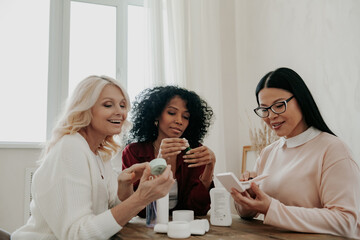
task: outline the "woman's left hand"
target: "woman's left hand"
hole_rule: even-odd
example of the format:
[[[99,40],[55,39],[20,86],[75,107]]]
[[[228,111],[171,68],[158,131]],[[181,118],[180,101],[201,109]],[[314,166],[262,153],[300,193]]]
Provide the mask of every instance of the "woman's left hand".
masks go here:
[[[255,196],[250,196],[249,192],[248,191],[244,191],[243,193],[238,192],[235,188],[232,188],[232,192],[231,194],[236,203],[240,204],[241,206],[249,211],[257,211],[255,212],[266,214],[269,208],[272,198],[262,191],[256,183],[252,182],[251,185],[251,189],[253,193],[254,191]]]
[[[123,170],[118,177],[118,184],[129,184],[129,185],[134,183],[140,179],[146,167],[146,164],[144,163],[137,163],[139,164],[135,164],[128,168]]]
[[[128,168],[123,170],[119,175],[118,178],[118,198],[122,201],[123,201],[133,194],[133,184],[141,178],[146,167],[146,163],[137,163],[139,164],[135,164]]]
[[[216,161],[215,155],[212,150],[205,146],[201,146],[196,148],[195,148],[188,151],[186,153],[183,157],[184,157],[184,162],[189,163],[188,167],[198,167],[204,165],[210,165],[214,166]]]

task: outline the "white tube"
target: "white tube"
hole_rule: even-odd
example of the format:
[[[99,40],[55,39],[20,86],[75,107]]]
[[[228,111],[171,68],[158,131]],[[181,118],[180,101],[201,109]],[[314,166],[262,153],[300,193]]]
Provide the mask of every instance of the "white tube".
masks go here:
[[[166,194],[164,197],[157,200],[156,199],[157,213],[156,223],[161,224],[167,224],[169,221],[169,194]]]

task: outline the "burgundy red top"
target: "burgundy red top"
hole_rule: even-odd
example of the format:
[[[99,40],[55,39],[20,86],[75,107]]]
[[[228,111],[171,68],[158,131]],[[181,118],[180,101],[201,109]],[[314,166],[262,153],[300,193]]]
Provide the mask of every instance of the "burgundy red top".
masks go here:
[[[198,216],[206,215],[210,207],[210,197],[209,193],[210,189],[214,187],[214,183],[212,181],[210,188],[208,189],[203,185],[199,178],[204,170],[205,166],[190,168],[186,165],[189,165],[183,161],[183,156],[186,152],[182,151],[177,157],[175,177],[178,183],[178,201],[176,206],[169,211],[178,210],[193,210],[195,215]],[[130,144],[123,150],[122,157],[122,168],[125,169],[137,163],[148,162],[155,158],[153,146],[151,142],[144,142],[140,143],[134,143]],[[141,217],[145,217],[145,208],[138,215]],[[134,184],[134,190],[138,188],[139,181]]]

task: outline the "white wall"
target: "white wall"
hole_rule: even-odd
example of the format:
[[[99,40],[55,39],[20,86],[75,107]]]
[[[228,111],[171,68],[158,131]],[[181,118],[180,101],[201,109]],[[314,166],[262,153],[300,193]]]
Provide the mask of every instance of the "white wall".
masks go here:
[[[239,99],[238,105],[245,112],[257,107],[254,95],[254,90],[258,81],[268,72],[282,66],[290,67],[299,73],[307,84],[325,120],[331,129],[349,145],[353,152],[356,160],[360,160],[359,138],[360,134],[360,43],[360,1],[352,0],[272,0],[268,1],[258,0],[246,1],[236,1],[236,8],[238,19],[245,19],[245,21],[237,21],[238,25],[236,30],[242,41],[238,42],[237,50],[239,74],[238,78],[241,83],[238,87]],[[246,115],[241,115],[239,119],[239,132],[240,138],[244,143],[244,135],[247,131],[248,121]],[[250,111],[253,120],[257,122],[255,114]],[[241,45],[245,42],[245,46]]]
[[[0,149],[0,227],[10,232],[14,231],[15,229],[24,224],[24,207],[25,185],[25,168],[36,167],[36,162],[41,152],[41,149]]]
[[[219,96],[223,97],[222,106],[216,106],[217,121],[222,121],[220,131],[216,131],[217,136],[209,136],[223,138],[225,142],[226,159],[218,159],[217,164],[225,164],[226,170],[240,173],[242,146],[251,144],[248,133],[250,124],[259,123],[259,120],[251,110],[256,107],[254,92],[257,83],[264,74],[281,66],[288,66],[298,72],[303,78],[312,92],[325,119],[331,129],[347,143],[353,151],[356,159],[360,160],[359,138],[360,134],[360,96],[356,95],[360,90],[360,1],[341,0],[228,0],[221,2],[219,12],[221,31],[220,41],[221,69],[221,82],[216,85],[220,90]],[[0,149],[0,227],[11,232],[23,224],[24,175],[26,167],[33,167],[40,153],[40,149]]]

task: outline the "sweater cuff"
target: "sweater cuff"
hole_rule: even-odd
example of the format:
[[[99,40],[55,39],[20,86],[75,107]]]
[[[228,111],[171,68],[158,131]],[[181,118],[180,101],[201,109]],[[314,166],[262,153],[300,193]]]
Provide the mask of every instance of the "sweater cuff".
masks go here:
[[[277,209],[278,209],[280,204],[282,204],[276,199],[272,198],[269,208],[266,214],[265,216],[264,214],[264,219],[263,223],[265,224],[272,225],[272,224],[275,218],[276,220],[276,215],[278,215],[278,213]]]
[[[102,230],[104,235],[108,235],[107,238],[107,239],[113,236],[114,235],[122,229],[122,226],[118,224],[112,214],[110,209],[106,211],[97,216],[95,224]]]

